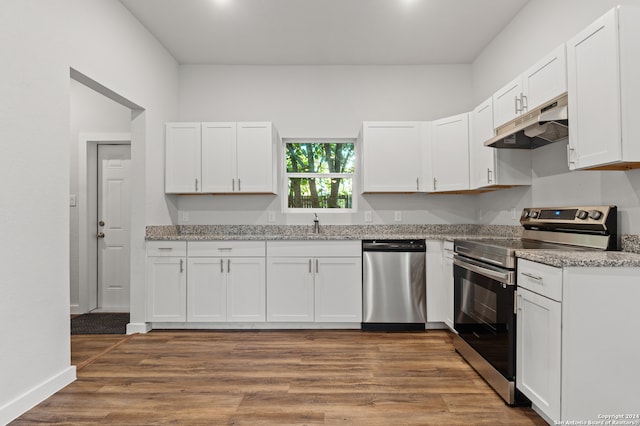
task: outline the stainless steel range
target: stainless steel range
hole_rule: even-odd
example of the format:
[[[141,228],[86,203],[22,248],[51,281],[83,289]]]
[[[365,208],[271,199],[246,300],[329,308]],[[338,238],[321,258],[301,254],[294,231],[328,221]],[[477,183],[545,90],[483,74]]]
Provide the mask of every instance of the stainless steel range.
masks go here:
[[[457,333],[454,339],[455,348],[485,379],[508,404],[520,404],[528,400],[515,389],[516,353],[516,320],[515,300],[517,293],[516,250],[618,250],[617,219],[617,208],[613,206],[581,206],[577,207],[543,208],[525,208],[519,220],[524,229],[521,239],[458,239],[454,241],[454,327]]]

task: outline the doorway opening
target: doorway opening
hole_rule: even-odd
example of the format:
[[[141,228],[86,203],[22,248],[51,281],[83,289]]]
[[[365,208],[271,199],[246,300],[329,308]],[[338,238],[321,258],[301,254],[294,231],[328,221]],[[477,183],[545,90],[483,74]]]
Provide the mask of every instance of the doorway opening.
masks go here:
[[[131,199],[132,176],[130,172],[131,166],[130,134],[85,134],[80,137],[79,174],[87,179],[80,179],[78,199],[79,243],[78,257],[79,281],[79,301],[76,313],[101,312],[130,312],[130,283]]]

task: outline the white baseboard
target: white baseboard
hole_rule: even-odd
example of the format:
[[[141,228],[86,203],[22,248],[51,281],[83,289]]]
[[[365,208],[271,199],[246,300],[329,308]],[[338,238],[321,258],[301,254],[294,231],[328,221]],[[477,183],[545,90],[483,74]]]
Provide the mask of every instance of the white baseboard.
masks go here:
[[[7,424],[43,401],[69,384],[76,380],[76,366],[70,366],[63,371],[13,400],[0,408],[0,424]]]
[[[329,330],[338,329],[361,330],[361,323],[326,323],[304,322],[235,322],[225,323],[221,322],[215,323],[177,322],[169,323],[155,322],[150,324],[151,328],[158,329],[203,330],[201,329],[214,330],[314,330]]]
[[[127,323],[126,334],[128,335],[132,334],[143,333],[143,334],[148,332],[151,331],[151,324],[149,323],[129,323],[128,325]]]

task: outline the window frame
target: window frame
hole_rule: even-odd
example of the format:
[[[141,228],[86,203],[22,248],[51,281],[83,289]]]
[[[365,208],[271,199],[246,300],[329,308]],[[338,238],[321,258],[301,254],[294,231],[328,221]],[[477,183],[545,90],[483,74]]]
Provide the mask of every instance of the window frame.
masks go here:
[[[357,213],[357,196],[359,160],[359,146],[357,138],[294,138],[288,137],[282,138],[281,149],[281,160],[282,180],[281,184],[282,192],[282,213],[330,213],[334,214]],[[348,143],[354,145],[354,173],[291,173],[287,171],[287,152],[286,143]],[[289,182],[289,178],[333,178],[331,177],[344,178],[350,178],[352,185],[352,192],[351,196],[352,203],[351,208],[297,208],[288,206]]]

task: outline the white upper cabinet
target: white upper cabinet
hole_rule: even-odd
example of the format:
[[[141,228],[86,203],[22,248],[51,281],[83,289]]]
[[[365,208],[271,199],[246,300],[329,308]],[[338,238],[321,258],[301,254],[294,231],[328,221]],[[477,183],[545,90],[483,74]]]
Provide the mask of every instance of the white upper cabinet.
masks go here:
[[[278,138],[277,133],[270,122],[210,122],[206,123],[166,123],[166,143],[165,192],[182,194],[197,193],[277,193],[277,181],[276,176],[277,168],[275,142]]]
[[[465,113],[438,120],[432,122],[431,151],[431,163],[433,176],[432,185],[433,192],[440,192],[469,190],[469,113]]]
[[[235,122],[218,122],[216,123],[202,123],[202,192],[216,193],[233,192],[233,180],[237,176],[236,167],[236,140],[237,134]]]
[[[275,156],[274,141],[278,138],[270,122],[243,122],[237,124],[236,155],[236,161],[237,191],[248,193],[276,193],[277,178],[276,180],[277,162]]]
[[[201,166],[201,123],[167,123],[165,127],[166,134],[165,149],[165,157],[166,161],[165,172],[165,193],[195,193],[200,192]]]
[[[362,192],[367,193],[381,192],[385,193],[399,192],[412,193],[425,190],[425,184],[423,180],[422,151],[426,136],[425,122],[364,122],[360,135],[362,163]]]
[[[569,113],[569,145],[568,160],[570,169],[627,169],[640,167],[640,131],[636,123],[640,114],[640,78],[640,54],[640,8],[632,6],[618,6],[601,17],[567,42],[568,61]]]
[[[497,149],[484,146],[484,142],[494,136],[493,113],[493,98],[489,98],[474,109],[470,115],[470,139],[469,144],[470,166],[470,189],[526,185],[531,185],[531,151],[520,149]]]
[[[499,127],[520,115],[522,111],[522,98],[523,94],[522,83],[522,76],[518,76],[518,77],[494,93],[493,98],[494,110],[495,128]]]
[[[541,106],[545,103],[567,92],[567,82],[566,49],[565,44],[562,44],[532,66],[522,74],[522,85],[524,100],[523,109],[523,113],[533,110]]]
[[[567,91],[566,56],[565,45],[563,44],[555,49],[523,73],[499,90],[493,95],[494,113],[494,128],[498,128],[519,116],[537,108],[559,96]]]

